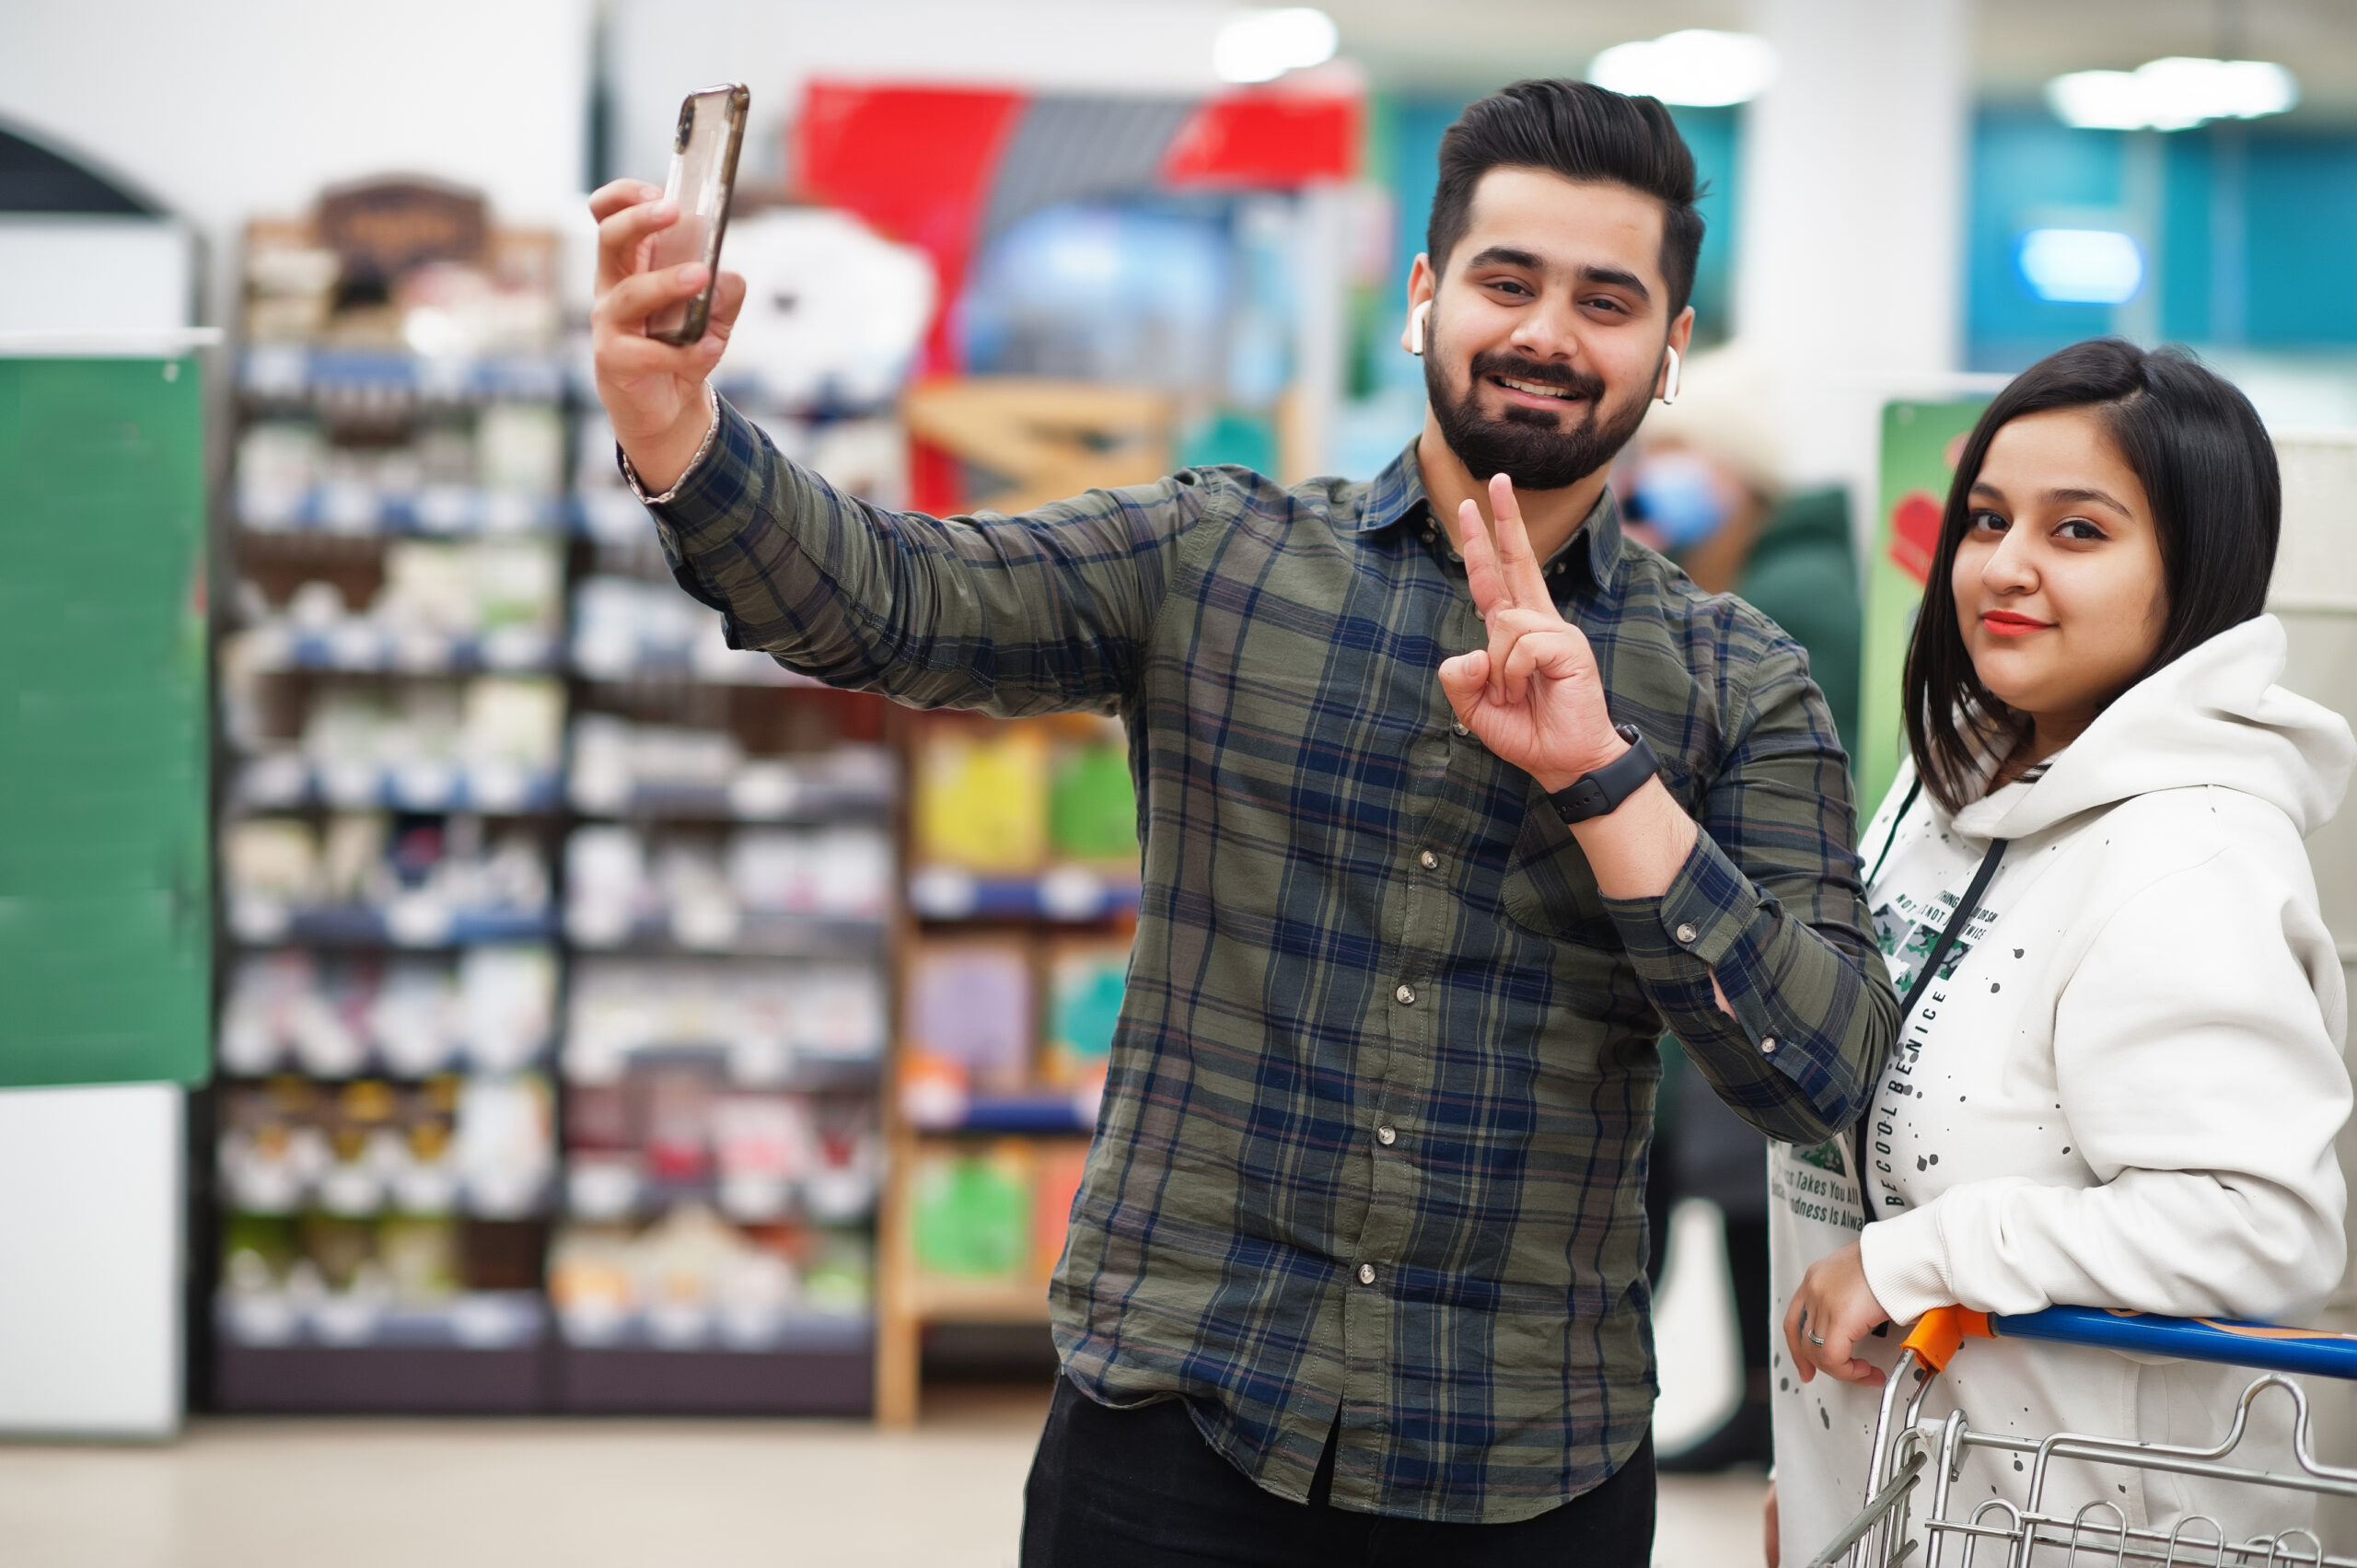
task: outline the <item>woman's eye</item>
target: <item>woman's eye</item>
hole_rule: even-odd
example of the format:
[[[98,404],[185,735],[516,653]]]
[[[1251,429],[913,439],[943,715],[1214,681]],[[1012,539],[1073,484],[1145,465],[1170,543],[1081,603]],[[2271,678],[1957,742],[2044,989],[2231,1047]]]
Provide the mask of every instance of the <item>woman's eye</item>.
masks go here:
[[[1983,509],[1974,511],[1969,515],[1968,526],[1971,531],[1997,534],[2004,532],[2009,525],[2003,517],[1992,511]]]
[[[2058,537],[2077,541],[2089,541],[2099,540],[2107,537],[2097,526],[2084,518],[2069,518],[2059,525],[2057,530]]]

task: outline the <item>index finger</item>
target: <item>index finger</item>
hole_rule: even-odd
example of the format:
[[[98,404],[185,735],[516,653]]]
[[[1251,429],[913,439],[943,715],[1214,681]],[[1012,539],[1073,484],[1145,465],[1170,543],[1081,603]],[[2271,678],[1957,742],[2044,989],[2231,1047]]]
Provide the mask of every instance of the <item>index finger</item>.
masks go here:
[[[609,182],[591,194],[587,202],[591,215],[599,223],[630,206],[636,205],[661,197],[662,190],[644,181],[628,178],[621,178]]]
[[[1545,583],[1544,573],[1530,542],[1510,477],[1502,471],[1492,477],[1489,487],[1501,567],[1515,602],[1538,607],[1553,603]]]
[[[642,263],[641,248],[649,236],[677,221],[678,208],[656,192],[653,198],[623,205],[599,222],[596,289],[600,295],[638,271]]]

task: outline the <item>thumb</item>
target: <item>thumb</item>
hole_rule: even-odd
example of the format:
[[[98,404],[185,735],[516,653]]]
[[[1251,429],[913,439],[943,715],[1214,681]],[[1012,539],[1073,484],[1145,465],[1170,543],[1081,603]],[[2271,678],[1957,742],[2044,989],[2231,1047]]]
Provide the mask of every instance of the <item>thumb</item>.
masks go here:
[[[1438,670],[1445,691],[1454,694],[1469,694],[1486,684],[1489,678],[1490,656],[1486,649],[1477,649],[1443,661]]]

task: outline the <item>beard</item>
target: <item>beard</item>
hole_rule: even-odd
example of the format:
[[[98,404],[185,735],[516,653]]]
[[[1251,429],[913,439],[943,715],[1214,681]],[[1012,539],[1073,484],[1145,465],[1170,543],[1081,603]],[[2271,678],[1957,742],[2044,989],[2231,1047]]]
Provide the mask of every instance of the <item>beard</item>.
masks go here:
[[[1605,407],[1606,383],[1596,375],[1508,354],[1484,353],[1473,355],[1464,397],[1452,401],[1444,381],[1436,339],[1427,344],[1424,369],[1429,401],[1445,439],[1476,480],[1485,482],[1495,474],[1504,472],[1518,490],[1552,491],[1571,485],[1607,466],[1638,430],[1651,399],[1642,393],[1617,410]],[[1565,404],[1564,415],[1511,404],[1500,418],[1484,414],[1478,402],[1480,387],[1495,376],[1575,391],[1585,401]],[[1566,428],[1562,422],[1567,414],[1575,420]]]

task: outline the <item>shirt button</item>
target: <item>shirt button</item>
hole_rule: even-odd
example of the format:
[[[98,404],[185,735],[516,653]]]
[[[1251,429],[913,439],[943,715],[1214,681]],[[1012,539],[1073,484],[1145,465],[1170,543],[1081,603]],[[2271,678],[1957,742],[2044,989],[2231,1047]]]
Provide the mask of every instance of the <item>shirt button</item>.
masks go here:
[[[1396,1130],[1387,1125],[1376,1128],[1376,1136],[1379,1143],[1387,1147],[1395,1144],[1397,1139]]]
[[[1760,1041],[1759,1049],[1763,1055],[1771,1054],[1776,1051],[1778,1042],[1773,1037],[1763,1037]]]
[[[1436,869],[1439,864],[1437,856],[1428,849],[1420,854],[1419,862],[1424,869],[1430,870]]]
[[[1358,1269],[1358,1279],[1363,1285],[1373,1285],[1376,1278],[1376,1270],[1372,1264],[1363,1263]]]
[[[1460,738],[1467,737],[1469,733],[1469,727],[1461,722],[1454,722],[1451,726],[1454,734]]]
[[[1697,939],[1697,930],[1691,923],[1681,923],[1676,929],[1674,935],[1677,941],[1682,946],[1691,946]]]
[[[1416,999],[1416,993],[1411,985],[1402,983],[1395,991],[1395,1000],[1402,1005],[1412,1005]]]

